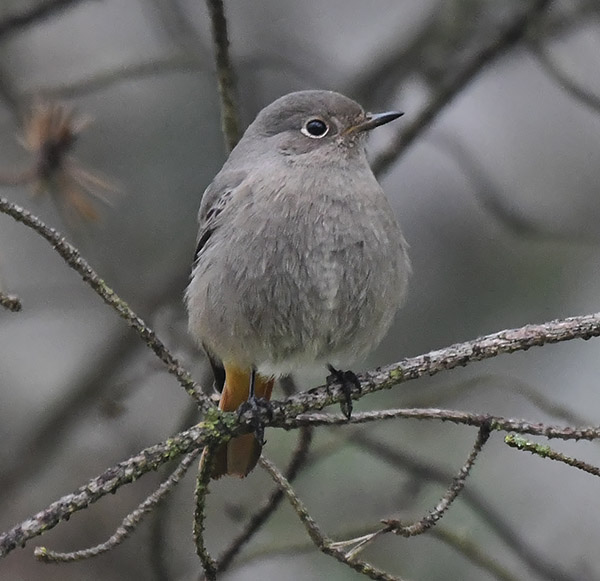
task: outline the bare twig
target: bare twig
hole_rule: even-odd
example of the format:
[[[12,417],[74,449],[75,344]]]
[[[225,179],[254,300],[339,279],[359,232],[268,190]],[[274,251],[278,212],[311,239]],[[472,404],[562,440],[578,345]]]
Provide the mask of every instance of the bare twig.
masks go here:
[[[445,410],[433,408],[412,408],[410,409],[394,409],[378,411],[356,413],[349,419],[340,414],[310,413],[305,413],[293,418],[284,419],[280,422],[274,421],[275,425],[288,429],[306,425],[317,426],[325,425],[330,426],[367,423],[377,421],[401,418],[425,420],[438,420],[455,424],[482,427],[488,424],[491,431],[514,431],[521,434],[541,436],[551,439],[574,440],[584,440],[591,441],[600,439],[600,426],[592,426],[576,428],[570,426],[562,427],[539,423],[534,423],[520,419],[512,419],[486,414],[478,414],[452,410]]]
[[[37,23],[57,13],[81,2],[83,0],[39,0],[36,2],[30,3],[27,10],[5,16],[0,22],[0,37],[13,33],[19,30]]]
[[[213,469],[214,447],[210,446],[206,446],[203,452],[202,459],[199,465],[199,471],[196,480],[196,486],[194,496],[195,501],[193,530],[193,534],[196,548],[196,552],[200,559],[204,572],[206,581],[216,581],[217,577],[217,562],[213,559],[205,545],[204,539],[206,499]]]
[[[231,542],[229,546],[221,555],[218,560],[217,568],[218,572],[223,572],[228,568],[232,561],[241,549],[260,528],[277,508],[283,498],[283,492],[280,488],[276,488],[270,495],[266,501],[249,519],[245,527]],[[293,453],[289,464],[285,472],[285,476],[288,482],[293,482],[301,469],[305,465],[312,440],[313,430],[309,427],[305,427],[300,430],[298,445]]]
[[[100,555],[112,549],[122,543],[135,529],[145,516],[155,508],[174,488],[185,474],[193,461],[197,458],[201,450],[197,448],[188,454],[166,480],[131,513],[127,515],[113,535],[106,541],[96,546],[87,549],[66,553],[55,552],[43,547],[36,547],[33,554],[40,560],[47,563],[61,563],[79,561]]]
[[[396,519],[387,519],[382,521],[385,526],[372,533],[345,541],[332,543],[332,547],[336,549],[344,548],[350,545],[352,549],[345,554],[346,558],[350,560],[355,559],[356,555],[381,535],[391,532],[408,538],[425,533],[439,521],[464,488],[466,480],[477,457],[490,436],[490,429],[487,423],[480,427],[476,441],[468,458],[456,477],[454,477],[450,486],[436,507],[420,520],[410,525],[405,525]]]
[[[205,411],[214,407],[210,400],[193,380],[188,372],[163,344],[153,331],[99,276],[79,253],[77,249],[65,240],[62,234],[47,225],[28,211],[10,202],[4,198],[0,198],[0,212],[8,215],[17,221],[34,230],[50,243],[54,249],[72,269],[76,271],[89,286],[110,306],[118,313],[165,365],[168,371],[175,376],[188,393],[197,401],[199,406]]]
[[[6,309],[12,312],[18,312],[22,310],[22,304],[20,300],[17,296],[3,293],[4,292],[0,291],[0,305]]]
[[[556,581],[578,581],[579,577],[571,572],[561,568],[560,562],[549,561],[547,556],[539,552],[527,536],[521,535],[520,531],[509,523],[503,514],[492,507],[488,499],[478,492],[472,486],[464,489],[461,496],[462,501],[469,505],[475,514],[485,521],[504,543],[535,573],[549,580]],[[445,486],[453,478],[451,473],[417,457],[412,456],[401,450],[395,449],[384,443],[369,436],[364,430],[354,434],[349,438],[349,442],[365,449],[370,454],[379,457],[395,467],[406,470],[416,477]],[[437,526],[432,532],[438,531]]]
[[[23,546],[31,539],[49,530],[62,521],[67,520],[74,513],[86,508],[101,498],[136,480],[145,473],[155,470],[164,463],[183,454],[189,453],[215,438],[216,425],[199,424],[161,443],[148,448],[107,470],[78,489],[74,493],[66,495],[46,508],[10,530],[0,535],[0,557],[4,556],[19,546]],[[218,428],[225,433],[228,429],[217,418]]]
[[[410,525],[404,525],[397,520],[393,519],[388,519],[383,521],[390,531],[402,536],[408,537],[422,534],[435,525],[442,517],[463,489],[472,467],[478,455],[489,438],[491,432],[490,425],[486,423],[480,427],[474,446],[467,460],[438,504],[433,510],[419,521]]]
[[[385,572],[374,567],[368,563],[357,559],[349,559],[344,552],[336,548],[334,542],[322,532],[319,526],[310,515],[306,508],[282,473],[268,460],[262,456],[259,460],[260,465],[270,474],[273,479],[282,490],[306,529],[311,539],[317,548],[323,553],[333,557],[355,570],[372,579],[380,581],[402,581],[401,578],[393,576]]]
[[[224,12],[223,0],[206,0],[211,19],[213,40],[215,49],[215,59],[221,106],[222,130],[228,151],[232,150],[240,138],[240,127],[237,108],[235,101],[235,83],[233,69],[229,54],[229,43],[227,31],[227,22]]]
[[[600,336],[600,313],[555,320],[541,324],[529,325],[514,329],[506,330],[454,345],[382,367],[358,376],[361,383],[361,390],[356,389],[352,394],[353,399],[359,399],[370,393],[390,388],[395,385],[419,378],[425,375],[432,376],[442,371],[466,366],[470,363],[506,354],[527,350],[532,347],[572,340],[578,338],[586,340]],[[296,416],[304,412],[322,409],[327,406],[340,403],[346,395],[336,386],[321,386],[286,399],[285,402],[273,402],[273,422],[269,423],[266,413],[262,415],[268,425],[294,426],[282,421],[284,417]],[[311,422],[306,420],[305,426]]]
[[[482,547],[477,545],[473,540],[460,533],[450,531],[439,525],[430,531],[431,535],[452,547],[474,564],[482,568],[501,581],[517,581],[523,578],[514,576],[494,559],[485,553]],[[282,555],[292,555],[296,557],[300,554],[311,552],[314,548],[314,544],[309,541],[284,542],[262,547],[246,555],[244,559],[244,565],[259,559],[272,558]],[[334,535],[346,538],[352,537],[356,540],[373,536],[373,533],[364,534],[364,527],[356,530],[344,531]],[[332,543],[337,546],[342,546],[347,543]],[[547,579],[554,581],[551,576]]]
[[[510,434],[505,437],[505,443],[509,446],[522,451],[526,451],[543,458],[547,458],[558,461],[586,472],[595,476],[600,476],[600,468],[583,461],[567,456],[550,448],[549,446],[531,442],[521,436],[514,434]]]
[[[250,432],[256,417],[237,416],[213,411],[205,421],[210,423],[209,428],[202,424],[175,437],[165,444],[154,447],[108,471],[77,492],[58,501],[45,510],[0,537],[0,556],[51,528],[74,512],[86,507],[101,496],[118,488],[179,454],[186,453],[202,445],[216,445],[231,437]],[[594,314],[549,322],[501,332],[403,361],[366,374],[362,379],[362,396],[426,374],[430,375],[475,361],[536,346],[579,338],[586,339],[600,334],[600,315]],[[493,416],[435,409],[411,409],[357,413],[350,419],[349,423],[361,423],[394,418],[432,419],[479,427],[488,426],[493,430],[508,431],[568,440],[592,440],[600,438],[600,427],[566,428]],[[293,396],[282,402],[273,402],[273,418],[261,417],[265,425],[289,429],[302,426],[347,424],[348,420],[344,416],[303,412],[317,410],[340,401],[345,396],[334,388],[324,386]],[[67,260],[81,260],[78,254],[52,230],[43,225],[44,236],[56,244]],[[38,227],[38,221],[19,208],[16,216],[33,224],[29,227]],[[7,207],[0,197],[0,211]],[[338,559],[343,553],[332,553]],[[310,528],[308,522],[303,518],[305,525]],[[114,295],[108,295],[114,301]]]
[[[504,53],[522,39],[532,24],[536,21],[549,5],[550,0],[534,0],[523,13],[519,15],[500,32],[497,37],[490,39],[489,43],[478,50],[469,62],[448,82],[439,88],[437,92],[416,118],[397,134],[388,147],[374,158],[372,164],[373,170],[376,174],[385,172],[399,157],[422,131],[427,128],[444,107],[449,104],[452,100],[484,67]]]
[[[167,522],[173,500],[171,495],[163,502],[157,505],[150,523],[150,533],[148,556],[148,563],[151,570],[154,581],[169,581],[175,577],[169,566],[172,562],[173,541],[167,531]],[[193,401],[189,401],[187,407],[182,416],[176,423],[176,431],[179,432],[183,430],[197,422],[198,415],[198,411],[197,407]],[[173,469],[169,464],[168,469]]]

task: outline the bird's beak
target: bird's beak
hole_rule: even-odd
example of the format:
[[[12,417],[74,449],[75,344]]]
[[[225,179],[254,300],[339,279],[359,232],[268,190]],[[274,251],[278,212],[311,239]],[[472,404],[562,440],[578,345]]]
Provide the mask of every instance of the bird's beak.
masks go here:
[[[367,114],[365,120],[348,128],[344,133],[348,134],[351,133],[368,131],[375,128],[390,122],[398,118],[404,114],[403,112],[391,111],[377,114]]]

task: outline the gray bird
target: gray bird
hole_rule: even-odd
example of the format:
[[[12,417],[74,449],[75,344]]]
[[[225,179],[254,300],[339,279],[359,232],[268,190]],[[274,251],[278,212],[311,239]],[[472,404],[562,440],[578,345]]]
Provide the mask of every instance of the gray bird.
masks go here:
[[[365,133],[399,117],[401,113],[366,114],[358,103],[336,92],[314,90],[291,93],[276,100],[259,113],[203,195],[200,207],[198,245],[190,284],[186,292],[190,332],[211,360],[217,387],[222,390],[219,409],[233,411],[248,400],[269,399],[275,378],[317,365],[328,366],[334,377],[344,385],[357,382],[355,374],[339,370],[369,353],[383,338],[405,296],[410,269],[406,243],[389,204],[368,163],[365,150]],[[248,433],[230,441],[215,452],[212,476],[216,478],[224,474],[247,475],[258,461],[263,437]]]

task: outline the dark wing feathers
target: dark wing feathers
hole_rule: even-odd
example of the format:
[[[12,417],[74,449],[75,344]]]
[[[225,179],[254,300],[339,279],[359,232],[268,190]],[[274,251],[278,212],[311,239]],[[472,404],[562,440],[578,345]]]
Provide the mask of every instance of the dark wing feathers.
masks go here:
[[[194,260],[194,265],[201,259],[203,250],[207,245],[213,233],[224,223],[220,216],[226,207],[234,191],[244,180],[247,172],[237,171],[235,172],[221,172],[206,189],[203,195],[198,217],[199,225],[198,240]],[[220,360],[214,356],[205,348],[213,372],[216,390],[222,392],[225,381],[225,370]]]
[[[219,227],[220,222],[219,217],[227,205],[234,191],[243,181],[247,172],[238,171],[233,172],[223,172],[217,175],[213,182],[208,186],[203,195],[198,218],[199,226],[198,240],[193,263],[196,264],[200,257],[202,251],[205,247],[214,231]]]

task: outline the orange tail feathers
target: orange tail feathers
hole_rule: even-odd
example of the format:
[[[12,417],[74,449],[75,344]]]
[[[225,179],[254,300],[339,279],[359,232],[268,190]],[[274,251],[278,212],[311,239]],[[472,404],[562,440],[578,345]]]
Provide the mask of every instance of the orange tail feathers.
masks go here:
[[[261,445],[254,435],[250,433],[232,439],[215,450],[213,460],[212,478],[219,478],[225,474],[245,477],[257,464],[261,451]],[[224,411],[235,411],[248,399],[251,369],[239,369],[225,364],[226,377],[218,408]],[[255,397],[270,400],[275,378],[262,376],[257,374],[255,382]]]

